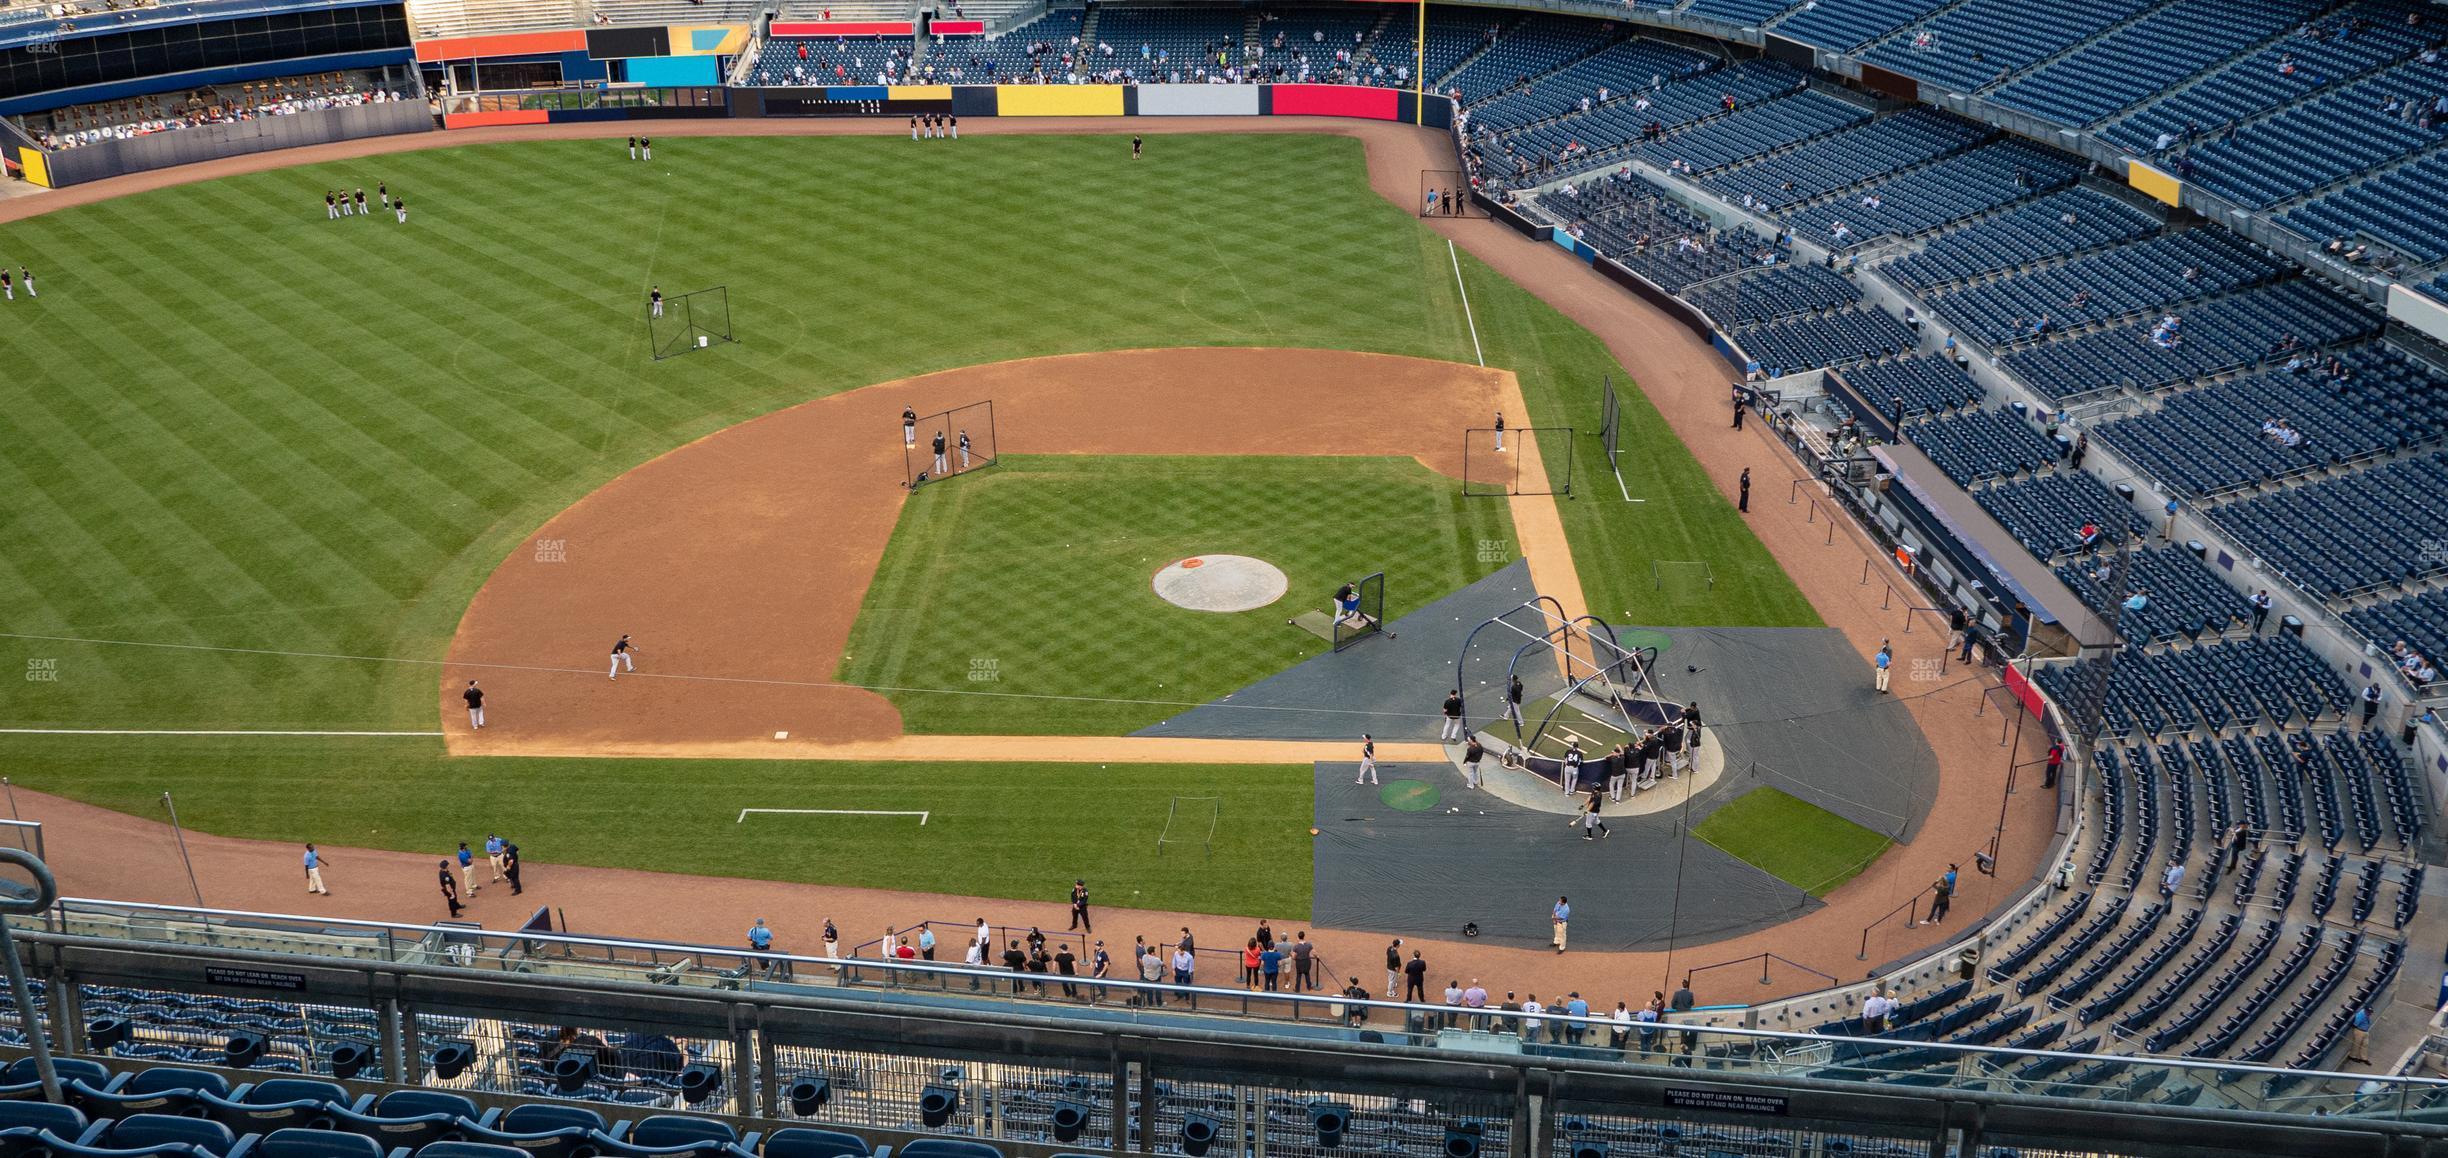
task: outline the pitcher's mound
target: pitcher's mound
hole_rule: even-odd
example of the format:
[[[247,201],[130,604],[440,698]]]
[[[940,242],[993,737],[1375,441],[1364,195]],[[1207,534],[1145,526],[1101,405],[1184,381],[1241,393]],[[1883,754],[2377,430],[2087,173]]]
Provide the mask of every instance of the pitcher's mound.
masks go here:
[[[1209,555],[1184,559],[1159,570],[1152,579],[1155,592],[1168,603],[1194,610],[1217,612],[1238,612],[1264,607],[1280,599],[1288,589],[1287,577],[1276,567],[1257,558],[1235,555]]]

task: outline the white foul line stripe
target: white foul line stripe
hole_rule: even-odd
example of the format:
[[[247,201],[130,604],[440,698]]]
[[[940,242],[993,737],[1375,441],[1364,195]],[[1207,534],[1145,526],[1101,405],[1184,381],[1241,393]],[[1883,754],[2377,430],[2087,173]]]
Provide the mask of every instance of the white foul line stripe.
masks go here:
[[[1475,358],[1480,366],[1485,367],[1484,355],[1467,298],[1467,292],[1458,262],[1458,254],[1452,242],[1449,238],[1449,255],[1457,281],[1457,287],[1473,341]]]
[[[445,734],[440,731],[359,731],[337,730],[232,730],[0,728],[0,734],[35,735],[245,737],[258,736],[311,737],[439,737]]]
[[[743,808],[735,823],[743,823],[750,813],[777,814],[809,814],[871,816],[918,816],[921,827],[925,825],[930,815],[928,811],[854,810],[823,809]]]

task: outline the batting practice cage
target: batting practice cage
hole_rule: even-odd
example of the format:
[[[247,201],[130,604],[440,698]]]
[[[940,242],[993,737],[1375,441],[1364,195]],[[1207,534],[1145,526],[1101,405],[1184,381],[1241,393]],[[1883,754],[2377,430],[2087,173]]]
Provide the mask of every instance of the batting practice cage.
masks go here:
[[[914,441],[905,430],[905,486],[913,490],[930,482],[985,469],[997,462],[997,442],[993,403],[988,399],[920,417],[914,426]]]
[[[660,316],[649,303],[648,318],[653,359],[658,361],[708,347],[714,342],[734,342],[726,286],[717,286],[665,298]]]
[[[1385,606],[1385,574],[1381,571],[1370,574],[1356,583],[1357,611],[1349,614],[1338,613],[1333,625],[1332,649],[1338,652],[1362,639],[1383,633]]]
[[[1659,653],[1652,647],[1626,647],[1611,624],[1590,615],[1569,616],[1555,599],[1542,595],[1481,623],[1467,636],[1455,666],[1457,689],[1463,692],[1465,727],[1493,742],[1489,746],[1507,761],[1559,783],[1564,752],[1577,745],[1587,757],[1597,757],[1675,718],[1680,708],[1660,698],[1651,679]],[[1524,687],[1518,712],[1510,708],[1508,689],[1517,678]]]
[[[1610,471],[1620,474],[1619,446],[1621,417],[1621,404],[1610,377],[1602,378],[1601,412],[1599,437]]]
[[[1467,175],[1461,170],[1426,169],[1420,172],[1420,189],[1417,209],[1420,217],[1486,217],[1486,212],[1472,203]]]
[[[1466,429],[1463,457],[1465,497],[1572,494],[1574,427],[1524,427],[1501,430],[1490,427]],[[1524,478],[1523,458],[1540,457],[1543,471]]]

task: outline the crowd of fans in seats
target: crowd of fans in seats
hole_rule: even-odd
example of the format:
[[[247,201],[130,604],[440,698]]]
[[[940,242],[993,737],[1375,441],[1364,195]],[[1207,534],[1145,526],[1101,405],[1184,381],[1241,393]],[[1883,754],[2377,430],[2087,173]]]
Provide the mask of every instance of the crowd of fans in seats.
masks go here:
[[[335,92],[299,93],[257,103],[243,103],[225,98],[212,101],[195,100],[185,107],[114,124],[66,130],[36,129],[32,134],[44,149],[65,149],[113,140],[130,139],[162,132],[276,116],[405,100],[400,93],[378,87]]]
[[[2429,658],[2403,640],[2397,640],[2391,650],[2391,661],[2410,683],[2419,690],[2426,689],[2439,678],[2437,667]]]

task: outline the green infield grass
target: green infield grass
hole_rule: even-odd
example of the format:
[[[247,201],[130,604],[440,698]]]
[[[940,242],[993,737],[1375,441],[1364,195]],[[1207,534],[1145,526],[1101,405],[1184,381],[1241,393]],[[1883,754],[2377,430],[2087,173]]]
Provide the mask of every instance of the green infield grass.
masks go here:
[[[1865,869],[1894,843],[1889,838],[1774,788],[1755,788],[1718,808],[1692,829],[1695,836],[1715,847],[1815,896],[1823,897]]]
[[[990,474],[923,488],[907,504],[861,611],[841,674],[846,681],[888,688],[975,688],[997,696],[892,693],[910,732],[1124,734],[1226,693],[1327,650],[1327,641],[1285,623],[1295,611],[1323,607],[1337,586],[1374,571],[1387,572],[1386,618],[1390,621],[1502,567],[1512,555],[1483,556],[1479,545],[1512,537],[1505,503],[1463,498],[1459,483],[1405,458],[1006,456]],[[1230,614],[1187,610],[1161,600],[1150,583],[1157,569],[1196,554],[1240,554],[1268,561],[1284,572],[1289,590],[1273,605]]]

